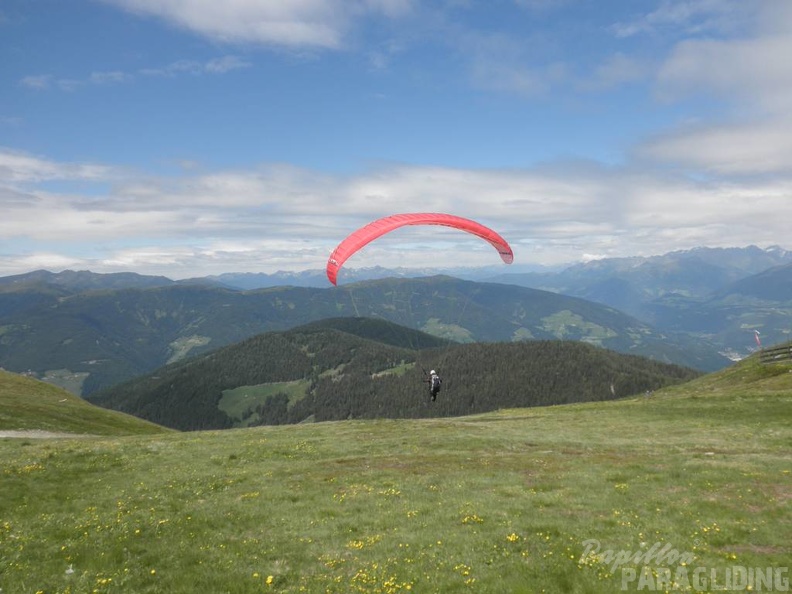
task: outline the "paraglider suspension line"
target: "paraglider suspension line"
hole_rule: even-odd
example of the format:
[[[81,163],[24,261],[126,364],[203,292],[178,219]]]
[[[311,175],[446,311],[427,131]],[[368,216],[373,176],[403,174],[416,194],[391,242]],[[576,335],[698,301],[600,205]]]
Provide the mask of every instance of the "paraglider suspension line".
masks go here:
[[[351,290],[349,290],[349,293],[352,304],[355,311],[355,315],[359,318],[360,316],[356,302],[354,296],[354,292]]]

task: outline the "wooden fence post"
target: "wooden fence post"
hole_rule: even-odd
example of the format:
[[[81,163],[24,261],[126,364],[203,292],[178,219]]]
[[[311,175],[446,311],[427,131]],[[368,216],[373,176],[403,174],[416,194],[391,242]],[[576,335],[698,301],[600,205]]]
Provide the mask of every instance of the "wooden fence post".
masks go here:
[[[792,341],[784,344],[762,349],[761,349],[759,353],[761,363],[771,363],[787,361],[792,361]]]

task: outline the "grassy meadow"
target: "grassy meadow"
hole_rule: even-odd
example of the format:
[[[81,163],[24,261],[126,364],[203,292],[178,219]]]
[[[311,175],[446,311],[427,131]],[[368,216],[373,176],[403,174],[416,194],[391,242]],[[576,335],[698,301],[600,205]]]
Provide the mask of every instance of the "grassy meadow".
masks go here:
[[[51,384],[4,371],[0,369],[0,431],[9,430],[29,430],[99,435],[154,434],[166,432],[170,430],[136,417],[90,405],[81,398]],[[2,486],[0,486],[0,497],[2,497]]]
[[[225,390],[217,407],[235,420],[235,426],[246,426],[258,420],[260,415],[250,412],[260,405],[264,405],[268,398],[279,393],[287,394],[290,405],[304,397],[310,385],[306,379],[286,382],[279,382],[267,384],[246,386]]]
[[[751,359],[729,369],[655,394],[614,402],[502,411],[473,417],[421,420],[353,421],[206,432],[47,440],[0,439],[0,590],[4,593],[173,593],[350,592],[609,593],[623,591],[721,591],[737,567],[763,570],[773,568],[774,589],[782,586],[792,554],[792,366],[761,366]]]

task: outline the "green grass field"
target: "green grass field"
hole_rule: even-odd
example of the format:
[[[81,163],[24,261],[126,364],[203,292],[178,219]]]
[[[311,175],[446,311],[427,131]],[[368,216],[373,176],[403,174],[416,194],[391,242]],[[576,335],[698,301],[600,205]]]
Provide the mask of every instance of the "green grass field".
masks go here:
[[[299,380],[295,381],[271,383],[251,386],[242,386],[237,388],[225,390],[217,407],[236,421],[235,426],[241,426],[250,424],[258,420],[259,416],[251,411],[260,405],[264,404],[269,397],[279,393],[285,393],[289,398],[289,406],[294,404],[305,396],[310,384],[307,380]]]
[[[153,434],[170,431],[162,427],[135,417],[93,406],[80,398],[54,385],[0,370],[0,430],[34,430],[99,435]]]
[[[782,592],[792,554],[792,368],[746,361],[728,370],[650,396],[614,402],[504,411],[472,417],[424,420],[355,421],[210,432],[46,440],[0,439],[0,589],[5,593],[62,593],[461,592],[571,592],[724,591],[724,585],[763,584]]]

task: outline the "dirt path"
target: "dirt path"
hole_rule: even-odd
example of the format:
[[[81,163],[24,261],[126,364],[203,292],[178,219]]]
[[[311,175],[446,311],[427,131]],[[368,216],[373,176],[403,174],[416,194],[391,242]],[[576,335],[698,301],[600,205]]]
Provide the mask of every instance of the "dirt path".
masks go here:
[[[90,435],[58,432],[53,432],[42,430],[0,430],[0,439],[5,438],[49,439],[54,438],[77,438],[90,437]]]

